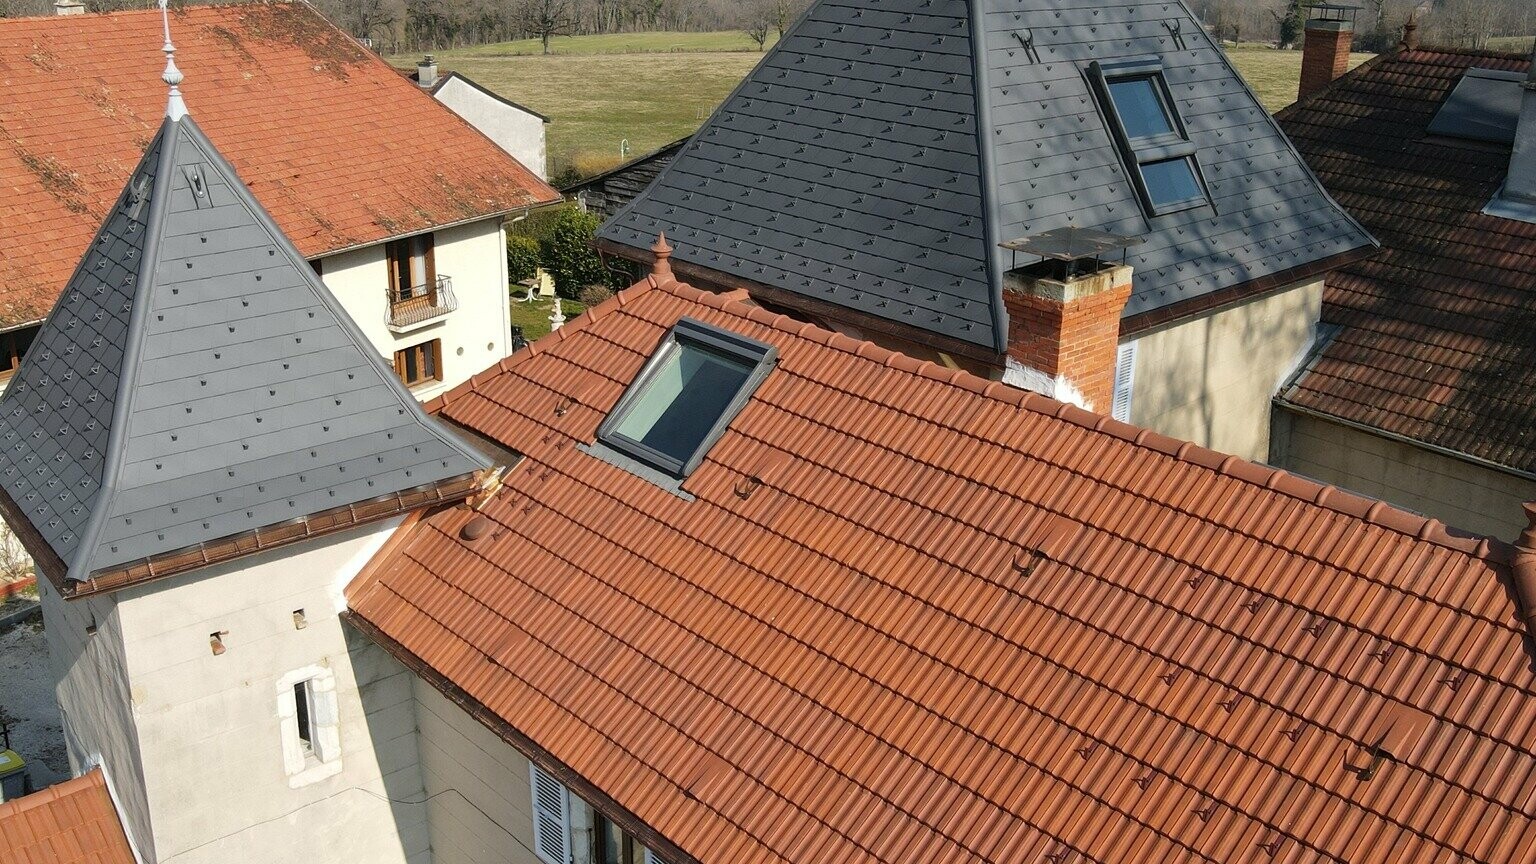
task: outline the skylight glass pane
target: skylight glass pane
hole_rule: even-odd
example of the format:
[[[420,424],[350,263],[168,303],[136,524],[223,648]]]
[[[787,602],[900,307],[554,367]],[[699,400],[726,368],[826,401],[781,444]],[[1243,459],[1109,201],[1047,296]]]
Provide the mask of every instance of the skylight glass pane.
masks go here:
[[[682,463],[690,459],[750,376],[755,366],[685,341],[679,341],[668,353],[613,431]]]
[[[1108,88],[1115,107],[1128,137],[1132,139],[1153,137],[1175,133],[1173,124],[1156,92],[1156,85],[1151,77],[1142,77],[1108,81]]]
[[[1140,166],[1148,194],[1154,206],[1159,208],[1205,198],[1188,158],[1179,158],[1165,161],[1144,164]]]

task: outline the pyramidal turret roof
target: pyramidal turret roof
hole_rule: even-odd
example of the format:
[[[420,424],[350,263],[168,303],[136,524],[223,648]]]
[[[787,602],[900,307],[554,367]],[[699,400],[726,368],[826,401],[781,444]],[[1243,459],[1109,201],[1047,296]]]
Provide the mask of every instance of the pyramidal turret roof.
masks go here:
[[[998,243],[1070,225],[1143,238],[1129,257],[1136,270],[1127,318],[1197,299],[1230,301],[1241,286],[1299,278],[1303,269],[1373,245],[1373,239],[1330,198],[1195,16],[1181,0],[1126,0],[1113,4],[1014,0],[817,0],[648,189],[601,229],[601,242],[643,251],[663,230],[678,246],[673,260],[829,304],[997,352],[1007,347],[1001,280],[1013,261]],[[1173,110],[1172,132],[1135,151],[1140,161],[1193,157],[1207,203],[1149,215],[1128,170],[1127,146],[1094,83],[1096,75],[1160,75],[1159,101]]]
[[[400,511],[455,483],[467,488],[486,460],[430,420],[181,105],[174,88],[167,117],[48,318],[0,402],[0,482],[7,516],[44,567],[62,571],[68,585],[133,571],[155,576],[207,562],[216,543],[239,553]],[[305,521],[325,513],[321,527]]]

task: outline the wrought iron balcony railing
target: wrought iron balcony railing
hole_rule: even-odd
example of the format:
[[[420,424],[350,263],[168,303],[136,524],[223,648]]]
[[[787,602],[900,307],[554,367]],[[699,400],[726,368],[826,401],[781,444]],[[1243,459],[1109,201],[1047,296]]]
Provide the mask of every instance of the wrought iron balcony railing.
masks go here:
[[[391,329],[404,329],[455,311],[457,307],[457,301],[453,291],[451,277],[439,274],[433,283],[398,289],[391,288],[387,291],[389,303],[387,322]]]

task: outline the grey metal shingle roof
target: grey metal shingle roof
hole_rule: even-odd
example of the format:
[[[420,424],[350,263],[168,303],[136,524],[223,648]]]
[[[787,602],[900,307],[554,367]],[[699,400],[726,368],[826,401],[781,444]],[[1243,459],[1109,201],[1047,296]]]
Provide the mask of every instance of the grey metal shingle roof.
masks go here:
[[[0,403],[0,483],[78,581],[102,570],[472,473],[486,462],[429,420],[193,120],[166,120],[55,307]]]
[[[1006,315],[1001,303],[1001,278],[1012,262],[997,242],[1071,224],[1147,238],[1130,258],[1137,272],[1128,317],[1370,245],[1374,242],[1324,191],[1191,12],[1180,2],[1063,3],[1052,0],[818,0],[646,192],[602,228],[604,240],[645,249],[662,230],[677,241],[677,259],[999,351],[1005,347]],[[1157,57],[1207,179],[1214,205],[1150,219],[1143,214],[1084,72],[1091,61]]]

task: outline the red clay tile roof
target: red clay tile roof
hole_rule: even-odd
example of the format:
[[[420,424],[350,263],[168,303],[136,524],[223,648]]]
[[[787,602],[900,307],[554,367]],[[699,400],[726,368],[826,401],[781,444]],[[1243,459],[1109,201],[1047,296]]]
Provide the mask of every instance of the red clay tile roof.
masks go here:
[[[630,289],[437,401],[440,415],[525,454],[484,512],[496,524],[480,541],[459,539],[471,512],[445,509],[404,530],[349,590],[352,620],[475,711],[505,721],[504,733],[558,773],[565,765],[699,862],[849,862],[1536,861],[1536,693],[1499,543],[1451,536],[1440,523],[1016,390],[674,284]],[[685,314],[779,347],[780,361],[684,487],[688,501],[580,450],[670,326]],[[1392,761],[1367,782],[1354,773],[1393,715]]]
[[[102,771],[98,768],[79,777],[27,796],[0,804],[0,864],[135,864],[135,859],[106,786]]]
[[[554,200],[560,195],[473,128],[326,21],[306,3],[187,7],[171,16],[188,109],[304,255],[311,256]],[[0,246],[0,327],[40,320],[48,311],[159,125],[166,103],[160,14],[156,10],[0,20]]]
[[[1335,272],[1328,278],[1322,320],[1343,328],[1280,396],[1283,402],[1525,472],[1536,472],[1536,274],[1536,225],[1480,215],[1506,175],[1511,147],[1429,135],[1426,126],[1469,66],[1525,72],[1530,60],[1513,54],[1422,49],[1381,56],[1349,73],[1319,94],[1279,113],[1279,121],[1331,194],[1383,243],[1380,254]]]

